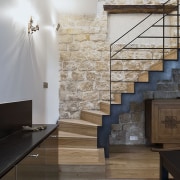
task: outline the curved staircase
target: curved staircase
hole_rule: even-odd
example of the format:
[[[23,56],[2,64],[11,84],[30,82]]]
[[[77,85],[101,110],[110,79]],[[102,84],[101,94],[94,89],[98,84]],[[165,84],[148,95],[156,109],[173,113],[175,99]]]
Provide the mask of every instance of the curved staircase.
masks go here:
[[[111,44],[111,48],[110,69],[110,101],[103,101],[99,103],[99,110],[82,110],[80,115],[80,119],[60,119],[59,124],[59,161],[60,171],[65,172],[71,171],[72,172],[76,172],[76,167],[77,167],[84,172],[88,171],[97,172],[105,172],[105,161],[104,150],[105,146],[99,146],[103,148],[98,148],[98,141],[101,141],[101,138],[104,138],[104,141],[108,142],[107,135],[109,131],[105,132],[106,136],[101,134],[101,137],[98,136],[98,128],[104,126],[103,122],[104,118],[108,117],[112,117],[112,110],[111,112],[112,105],[121,104],[122,98],[122,94],[128,93],[135,93],[135,82],[149,82],[149,71],[163,71],[163,60],[178,60],[178,47],[174,47],[174,40],[172,45],[167,46],[163,40],[167,38],[163,33],[162,35],[163,43],[161,47],[140,47],[134,48],[133,43],[138,37],[138,39],[149,38],[142,35],[148,31],[142,32],[132,41],[126,45],[122,48],[118,49],[120,38],[118,40]],[[144,50],[149,53],[150,52],[151,56],[141,57],[132,57],[132,51],[140,51]],[[159,21],[157,21],[148,28],[153,28],[156,26],[163,29],[166,27],[170,27],[174,28],[174,25],[169,25],[165,24],[159,25]],[[169,14],[163,14],[161,19],[164,24],[164,18],[168,16],[173,16],[171,13]],[[175,44],[179,44],[177,36],[176,37]],[[177,23],[175,27],[178,29],[179,23]],[[107,123],[112,124],[113,121]],[[95,168],[91,168],[93,164]],[[162,6],[165,7],[166,3]],[[154,36],[153,38],[158,38]],[[171,37],[172,39],[175,37]],[[124,56],[121,54],[125,54]]]

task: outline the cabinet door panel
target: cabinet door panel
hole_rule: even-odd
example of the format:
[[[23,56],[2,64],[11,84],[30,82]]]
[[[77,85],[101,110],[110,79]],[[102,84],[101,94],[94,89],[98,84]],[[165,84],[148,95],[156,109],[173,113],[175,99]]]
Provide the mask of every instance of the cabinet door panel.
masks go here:
[[[45,139],[40,145],[40,148],[58,148],[58,129],[56,130],[47,138],[46,137],[46,141]]]
[[[58,135],[57,137],[58,130],[56,130],[48,137],[34,150],[19,163],[17,169],[17,174],[18,180],[59,180],[59,176],[58,155]]]
[[[30,180],[43,180],[45,176],[45,151],[46,150],[37,148],[34,150],[28,155],[18,164],[17,169],[17,174],[18,180],[25,180],[23,179]]]
[[[15,167],[9,171],[6,175],[1,178],[0,179],[3,180],[16,180],[16,167]]]

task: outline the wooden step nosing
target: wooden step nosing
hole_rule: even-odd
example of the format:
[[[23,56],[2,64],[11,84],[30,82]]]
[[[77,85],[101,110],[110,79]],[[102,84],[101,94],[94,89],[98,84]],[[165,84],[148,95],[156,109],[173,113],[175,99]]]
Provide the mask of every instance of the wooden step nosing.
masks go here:
[[[94,115],[100,117],[106,115],[110,115],[102,111],[98,110],[82,110],[82,113],[85,113]]]
[[[75,139],[97,139],[97,137],[93,136],[81,136],[77,137],[69,136],[58,136],[58,139],[66,138],[66,139],[70,138]]]
[[[94,123],[89,122],[81,119],[77,120],[73,119],[75,120],[67,119],[64,119],[60,120],[59,124],[64,123],[75,124],[88,126],[92,126],[97,127],[98,125]]]

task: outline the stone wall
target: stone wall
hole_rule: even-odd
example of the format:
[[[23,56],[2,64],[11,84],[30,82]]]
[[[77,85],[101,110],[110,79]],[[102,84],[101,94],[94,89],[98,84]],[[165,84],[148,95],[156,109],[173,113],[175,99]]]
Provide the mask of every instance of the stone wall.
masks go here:
[[[113,124],[112,127],[111,134],[109,138],[110,142],[110,145],[114,145],[131,144],[129,145],[136,144],[144,144],[146,143],[145,130],[145,116],[144,109],[145,111],[144,102],[141,103],[133,102],[130,105],[130,112],[121,114],[119,117],[119,123],[117,124]],[[180,69],[172,69],[172,75],[171,79],[164,80],[156,82],[156,90],[154,91],[144,91],[143,95],[144,99],[167,99],[180,98]]]
[[[61,27],[59,33],[60,62],[60,118],[78,118],[81,109],[99,109],[99,100],[105,100],[109,99],[109,44],[106,40],[107,36],[107,15],[103,13],[101,14],[92,16],[84,15],[60,15],[59,20],[61,23]]]
[[[113,124],[112,127],[111,134],[109,139],[110,141],[110,145],[115,145],[130,144],[128,145],[137,144],[145,144],[145,128],[144,123],[145,125],[144,112],[144,105],[143,101],[142,103],[131,102],[130,107],[130,112],[128,113],[124,113],[119,116],[119,123],[117,124]]]
[[[109,100],[109,67],[110,45],[107,39],[108,27],[107,28],[108,20],[108,16],[103,10],[103,4],[141,4],[152,3],[151,1],[139,0],[134,1],[126,0],[98,0],[97,15],[84,15],[62,14],[59,15],[59,21],[61,26],[58,32],[59,36],[60,64],[60,89],[59,91],[60,105],[59,109],[60,113],[60,118],[79,118],[80,112],[83,109],[99,109],[99,102],[102,100]],[[145,144],[144,129],[144,105],[133,102],[130,105],[130,111],[131,112],[119,115],[119,124],[112,125],[112,133],[110,137],[110,144]],[[159,56],[159,54],[154,52],[149,52],[145,54],[140,51],[142,57],[146,56],[150,57]],[[150,60],[149,63],[143,63],[143,65],[135,64],[136,67],[144,66],[149,67],[155,62]],[[137,57],[137,52],[133,52],[127,55],[133,57]],[[122,69],[128,69],[132,64],[126,63]],[[119,75],[121,80],[124,75]],[[160,1],[154,1],[155,3],[159,3]],[[177,33],[172,30],[172,34]],[[126,53],[123,55],[127,57]]]

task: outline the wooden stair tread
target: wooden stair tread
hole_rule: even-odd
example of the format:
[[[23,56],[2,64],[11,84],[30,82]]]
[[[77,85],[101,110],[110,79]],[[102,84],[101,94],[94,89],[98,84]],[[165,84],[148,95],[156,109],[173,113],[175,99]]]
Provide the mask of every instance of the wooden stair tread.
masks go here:
[[[101,101],[101,103],[108,104],[110,105],[110,101]],[[120,104],[118,102],[112,101],[111,100],[111,104]]]
[[[93,126],[99,126],[97,124],[89,122],[84,120],[76,119],[60,119],[59,123],[64,122],[74,124],[88,125]]]
[[[100,101],[105,104],[109,104],[110,106],[110,101]],[[116,104],[118,102],[112,101],[111,100],[111,104]]]
[[[66,137],[79,138],[92,138],[96,139],[98,137],[93,136],[89,136],[75,133],[67,132],[63,131],[59,131],[58,133],[58,137]]]
[[[82,112],[85,112],[91,114],[96,114],[97,116],[110,115],[102,111],[98,110],[82,110]]]

